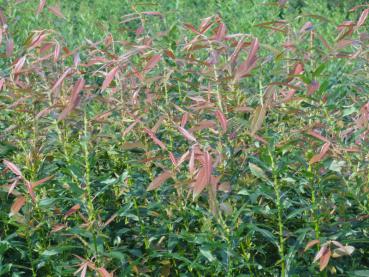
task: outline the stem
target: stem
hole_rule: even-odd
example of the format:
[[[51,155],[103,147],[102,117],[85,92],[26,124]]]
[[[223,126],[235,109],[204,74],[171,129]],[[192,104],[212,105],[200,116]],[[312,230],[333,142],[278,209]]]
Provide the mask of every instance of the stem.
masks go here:
[[[278,177],[275,162],[272,154],[269,148],[269,155],[271,159],[271,163],[273,176],[273,186],[275,191],[276,197],[276,203],[278,211],[278,216],[279,238],[279,252],[281,260],[281,277],[285,277],[286,276],[285,269],[285,264],[284,245],[284,239],[283,234],[284,230],[283,219],[283,204],[281,200],[281,196],[280,189],[281,189],[280,184],[278,180]]]

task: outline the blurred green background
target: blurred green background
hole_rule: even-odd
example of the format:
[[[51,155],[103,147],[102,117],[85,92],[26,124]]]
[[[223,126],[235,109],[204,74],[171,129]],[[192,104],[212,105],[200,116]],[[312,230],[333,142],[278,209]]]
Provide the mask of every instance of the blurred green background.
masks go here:
[[[27,1],[20,0],[16,1],[2,0],[0,6],[9,19],[8,25],[16,40],[26,38],[29,31],[36,29],[53,29],[61,33],[70,47],[78,45],[86,38],[93,40],[100,40],[108,33],[112,33],[115,39],[124,39],[127,34],[127,29],[131,29],[133,23],[121,24],[121,17],[136,11],[159,11],[164,15],[163,19],[150,20],[150,27],[156,24],[159,29],[166,30],[175,24],[179,26],[184,22],[198,25],[201,19],[217,13],[221,15],[231,33],[249,33],[262,36],[263,30],[255,25],[264,22],[273,20],[294,18],[298,21],[304,21],[304,16],[314,14],[326,17],[333,25],[353,16],[346,11],[355,6],[366,2],[361,0],[347,0],[343,1],[333,0],[290,0],[284,8],[280,7],[275,0],[211,0],[207,1],[201,0],[164,0],[158,1],[116,0],[107,1],[103,0],[70,0],[56,1],[48,0],[46,6],[59,5],[66,19],[62,19],[49,12],[46,7],[39,16],[35,16],[39,1],[35,0]],[[265,31],[265,35],[269,32]]]

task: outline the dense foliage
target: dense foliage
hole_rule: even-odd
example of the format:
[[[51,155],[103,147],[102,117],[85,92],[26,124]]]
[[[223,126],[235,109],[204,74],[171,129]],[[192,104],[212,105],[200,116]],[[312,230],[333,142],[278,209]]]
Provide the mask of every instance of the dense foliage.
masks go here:
[[[242,1],[167,1],[160,4],[142,4],[138,1],[63,1],[62,5],[42,1],[3,1],[0,11],[0,170],[0,276],[228,276],[369,276],[369,178],[368,25],[369,6],[357,1],[322,1],[316,5],[311,1]]]

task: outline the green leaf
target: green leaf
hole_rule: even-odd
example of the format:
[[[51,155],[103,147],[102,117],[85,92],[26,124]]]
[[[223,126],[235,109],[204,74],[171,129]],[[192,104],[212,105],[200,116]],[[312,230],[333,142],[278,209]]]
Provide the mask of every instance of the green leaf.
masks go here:
[[[200,248],[200,250],[201,254],[207,258],[209,262],[212,262],[216,260],[216,259],[211,253],[209,250],[202,248]]]
[[[256,177],[261,179],[265,181],[269,181],[270,182],[269,178],[268,178],[263,169],[262,169],[258,166],[250,162],[249,165],[250,170],[252,174]]]

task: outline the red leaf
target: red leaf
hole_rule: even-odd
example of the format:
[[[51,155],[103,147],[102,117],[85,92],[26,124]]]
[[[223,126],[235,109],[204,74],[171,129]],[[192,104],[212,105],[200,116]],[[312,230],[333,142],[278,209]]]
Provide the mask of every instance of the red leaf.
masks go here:
[[[323,254],[321,258],[320,259],[320,271],[323,271],[325,269],[329,262],[331,255],[331,250],[328,248]]]
[[[189,113],[185,112],[182,117],[180,126],[183,128],[184,128],[187,122],[188,118],[188,114]]]
[[[369,9],[365,9],[362,13],[357,23],[357,27],[358,27],[362,26],[365,22],[366,18],[367,18],[369,13]]]
[[[308,90],[307,95],[311,96],[309,95],[311,95],[320,88],[320,86],[319,82],[318,82],[315,80],[314,79],[308,87]]]
[[[112,277],[113,275],[108,272],[105,268],[101,267],[96,270],[99,272],[99,273],[101,277]]]
[[[27,190],[29,194],[30,195],[33,202],[35,202],[36,198],[36,197],[31,184],[29,181],[25,180],[25,184],[27,188]]]
[[[172,177],[172,172],[170,171],[164,171],[153,180],[149,185],[147,189],[147,191],[150,191],[158,188],[167,180]]]
[[[22,174],[20,170],[16,165],[11,162],[7,160],[3,160],[3,162],[7,168],[8,168],[16,175],[20,177],[22,177]]]
[[[161,55],[154,55],[148,62],[143,70],[146,74],[147,73],[154,68],[157,63],[161,60]]]
[[[73,208],[71,208],[65,213],[64,217],[65,219],[71,215],[76,212],[80,209],[80,205],[78,204],[75,205],[71,207]]]
[[[1,91],[4,85],[5,81],[5,79],[0,79],[0,91]]]
[[[40,2],[36,12],[36,15],[39,15],[42,11],[46,3],[46,0],[40,0]]]
[[[177,167],[177,162],[175,157],[173,153],[171,152],[169,152],[169,155],[170,159],[175,167],[176,165]]]
[[[17,177],[10,186],[8,191],[8,195],[10,195],[13,191],[18,183],[19,183],[20,177]]]
[[[222,41],[223,40],[225,36],[227,31],[226,26],[222,23],[220,23],[218,28],[217,31],[215,38],[215,40],[220,41]]]
[[[20,58],[17,62],[14,67],[13,74],[16,75],[20,72],[23,67],[26,60],[26,56],[24,56]]]
[[[195,171],[195,152],[193,148],[192,147],[191,152],[189,163],[189,171],[192,175]]]
[[[59,114],[58,120],[62,120],[66,118],[71,111],[77,106],[80,98],[79,95],[80,92],[83,88],[85,84],[85,80],[82,78],[80,78],[73,87],[70,99],[68,104],[64,109],[60,115]]]
[[[66,77],[70,72],[73,69],[69,68],[68,68],[56,82],[52,88],[51,91],[54,92],[58,89]]]
[[[166,150],[166,147],[164,143],[158,139],[154,133],[149,129],[148,128],[144,128],[144,130],[151,138],[154,142],[164,150]]]
[[[67,225],[63,224],[58,224],[54,226],[53,227],[51,231],[53,233],[57,232],[67,227]]]
[[[55,46],[53,60],[55,62],[57,62],[58,59],[60,54],[60,45],[57,41],[55,44]]]
[[[197,175],[195,184],[193,190],[193,196],[194,198],[200,194],[204,189],[208,183],[208,175],[207,170],[203,167],[201,167]]]
[[[311,130],[306,133],[324,142],[329,143],[331,142],[329,140],[318,133],[312,130]]]
[[[330,146],[330,143],[328,142],[326,142],[323,146],[319,154],[314,155],[309,162],[309,164],[311,164],[321,161],[324,157],[328,151]]]
[[[118,69],[118,65],[117,67],[115,67],[107,74],[102,86],[101,91],[104,91],[110,84],[114,78],[117,73]]]
[[[58,17],[65,19],[65,17],[62,13],[59,6],[50,6],[52,7],[48,7],[48,10],[52,13]]]
[[[219,110],[215,111],[215,114],[224,132],[228,131],[227,130],[227,119],[226,119],[224,114]]]
[[[235,79],[238,80],[245,75],[246,75],[255,67],[257,59],[257,57],[256,55],[259,48],[259,43],[257,38],[256,38],[252,41],[250,51],[247,60],[241,64],[237,70],[235,75]]]
[[[6,43],[6,57],[8,57],[12,56],[14,48],[14,43],[13,39],[8,39]]]
[[[319,250],[314,258],[313,263],[314,263],[320,259],[327,250],[328,248],[326,244],[322,246],[320,250]]]
[[[12,215],[17,214],[24,205],[26,202],[26,201],[25,197],[21,196],[20,196],[16,198],[12,205],[10,210]]]
[[[320,242],[319,240],[313,240],[309,242],[308,242],[304,250],[304,252],[305,252],[312,247]]]
[[[179,125],[178,129],[185,138],[191,141],[196,142],[196,138],[188,131],[182,127],[180,126]]]
[[[32,188],[34,188],[46,182],[54,177],[53,175],[51,176],[49,176],[35,182],[31,183]]]

